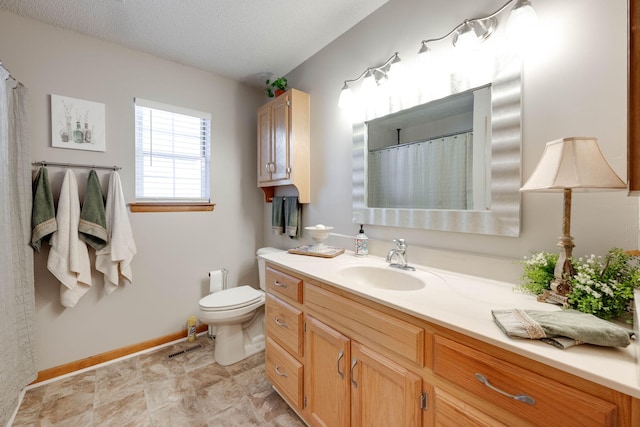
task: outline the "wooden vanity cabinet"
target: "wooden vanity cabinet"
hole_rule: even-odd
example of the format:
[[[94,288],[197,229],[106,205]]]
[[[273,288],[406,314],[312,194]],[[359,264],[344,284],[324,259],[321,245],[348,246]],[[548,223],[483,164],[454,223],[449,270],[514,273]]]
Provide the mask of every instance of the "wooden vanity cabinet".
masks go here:
[[[461,425],[484,426],[640,426],[640,400],[440,326],[433,324],[280,267],[270,265],[267,271],[267,376],[277,390],[308,424],[314,426],[427,426],[456,427]],[[271,318],[274,312],[295,326],[302,318],[302,328],[296,326],[295,339]],[[287,369],[287,377],[282,377],[283,369]],[[488,382],[479,381],[478,374]],[[516,399],[512,396],[528,396]]]
[[[271,201],[277,186],[292,185],[298,190],[299,203],[310,203],[309,191],[310,177],[309,165],[310,141],[310,102],[308,94],[294,89],[289,90],[259,108],[257,112],[257,133],[258,159],[257,163],[258,185],[264,192],[266,201]]]

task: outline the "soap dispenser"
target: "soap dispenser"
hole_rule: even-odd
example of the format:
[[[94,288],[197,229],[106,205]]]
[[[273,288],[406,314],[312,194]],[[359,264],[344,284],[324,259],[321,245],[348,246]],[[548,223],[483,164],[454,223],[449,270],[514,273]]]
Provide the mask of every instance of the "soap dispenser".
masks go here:
[[[356,236],[355,241],[355,256],[364,256],[368,255],[368,238],[363,229],[363,224],[361,224],[359,232]]]

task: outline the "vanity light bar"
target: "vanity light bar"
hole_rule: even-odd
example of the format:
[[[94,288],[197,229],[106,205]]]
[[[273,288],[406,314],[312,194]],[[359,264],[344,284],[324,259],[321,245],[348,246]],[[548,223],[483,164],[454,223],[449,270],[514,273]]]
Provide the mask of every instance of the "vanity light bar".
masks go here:
[[[497,16],[506,9],[509,5],[513,4],[510,14],[506,32],[508,37],[513,37],[516,32],[528,31],[537,21],[537,16],[529,0],[509,0],[496,11],[487,16],[465,20],[443,36],[436,38],[422,40],[418,53],[419,57],[424,57],[431,51],[428,44],[438,42],[453,36],[452,43],[454,47],[468,46],[481,43],[493,34],[499,23]],[[339,108],[347,108],[351,105],[353,96],[350,85],[362,79],[372,78],[378,86],[389,77],[389,73],[394,65],[401,61],[397,52],[381,66],[368,68],[355,79],[345,80],[339,99]]]

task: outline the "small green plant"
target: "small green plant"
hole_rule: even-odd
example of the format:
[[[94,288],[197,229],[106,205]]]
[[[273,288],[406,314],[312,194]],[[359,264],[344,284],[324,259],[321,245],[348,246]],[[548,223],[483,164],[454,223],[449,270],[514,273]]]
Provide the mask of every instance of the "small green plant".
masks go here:
[[[576,273],[570,280],[572,291],[567,295],[570,307],[583,312],[608,320],[623,318],[628,314],[630,304],[634,297],[634,289],[640,288],[640,253],[636,251],[624,251],[618,247],[610,250],[606,257],[592,255],[572,260]],[[523,284],[519,287],[529,293],[537,295],[550,288],[550,284],[554,277],[554,268],[559,255],[545,252],[534,253],[531,258],[523,260]]]
[[[269,97],[274,97],[277,90],[286,91],[288,85],[288,81],[285,77],[281,77],[272,81],[268,78],[265,83],[267,86],[265,89],[265,94]]]

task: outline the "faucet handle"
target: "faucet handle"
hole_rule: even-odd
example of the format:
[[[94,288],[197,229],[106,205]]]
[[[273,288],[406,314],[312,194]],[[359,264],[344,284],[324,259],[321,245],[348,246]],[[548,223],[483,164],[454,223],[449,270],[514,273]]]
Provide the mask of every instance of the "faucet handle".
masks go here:
[[[394,244],[395,243],[397,248],[402,249],[406,249],[407,246],[405,242],[405,239],[393,239]]]

